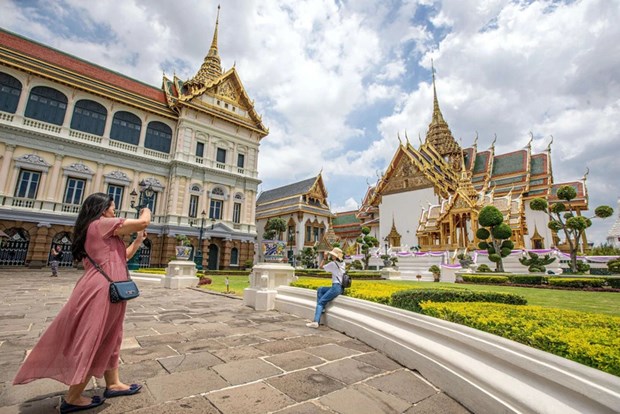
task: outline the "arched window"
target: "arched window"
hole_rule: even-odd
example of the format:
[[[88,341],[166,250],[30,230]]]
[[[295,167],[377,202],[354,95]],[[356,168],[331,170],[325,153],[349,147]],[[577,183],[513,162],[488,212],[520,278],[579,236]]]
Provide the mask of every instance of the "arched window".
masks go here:
[[[15,113],[19,100],[22,88],[21,82],[12,76],[5,73],[0,72],[0,111],[11,113]]]
[[[96,102],[89,100],[79,100],[75,105],[73,116],[71,122],[71,128],[77,130],[95,135],[102,136],[104,132],[105,124],[107,116],[107,112],[104,106]]]
[[[170,127],[163,123],[156,121],[148,123],[146,134],[145,143],[145,148],[151,149],[157,151],[169,153],[170,151],[172,136],[172,131]]]
[[[232,265],[238,265],[238,249],[235,247],[234,246],[231,250],[231,254],[230,263]]]
[[[213,195],[220,196],[224,196],[224,191],[219,187],[217,187],[213,189],[211,193]]]
[[[30,118],[57,125],[62,125],[64,118],[68,101],[66,96],[62,93],[52,88],[41,86],[32,88],[29,98],[25,113],[25,117]]]
[[[120,111],[115,113],[110,133],[110,139],[125,142],[137,146],[139,142],[141,126],[141,120],[135,115],[125,111]]]

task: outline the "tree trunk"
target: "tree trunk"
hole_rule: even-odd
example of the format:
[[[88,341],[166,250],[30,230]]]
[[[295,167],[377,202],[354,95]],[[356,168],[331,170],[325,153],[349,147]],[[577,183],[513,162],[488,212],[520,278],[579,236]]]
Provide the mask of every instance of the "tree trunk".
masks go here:
[[[496,271],[499,272],[504,272],[503,261],[501,255],[501,243],[497,240],[493,238],[493,246],[494,248],[496,253],[500,256],[500,260],[496,263]]]

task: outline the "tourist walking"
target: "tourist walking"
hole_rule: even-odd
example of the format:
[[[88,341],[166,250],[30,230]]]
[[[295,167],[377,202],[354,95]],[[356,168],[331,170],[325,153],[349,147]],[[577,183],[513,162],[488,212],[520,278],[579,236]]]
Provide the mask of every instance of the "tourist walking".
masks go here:
[[[341,249],[336,247],[326,254],[320,264],[319,267],[331,273],[332,277],[331,278],[332,283],[331,287],[319,287],[317,291],[317,304],[313,321],[306,324],[307,327],[314,328],[318,328],[319,326],[321,316],[324,311],[326,305],[342,293],[343,293],[342,281],[345,270],[345,264],[343,261],[344,255]],[[326,260],[330,256],[334,259],[326,264],[325,265]]]
[[[62,260],[63,256],[62,246],[61,245],[57,245],[51,249],[50,256],[51,260],[50,263],[51,271],[52,273],[50,277],[57,277],[58,275],[58,270],[59,264]]]
[[[151,211],[146,208],[141,211],[138,219],[116,218],[114,200],[106,193],[95,193],[86,198],[79,212],[74,228],[72,249],[73,258],[78,261],[83,260],[84,274],[77,282],[67,302],[36,344],[16,375],[13,384],[25,384],[40,378],[51,378],[66,384],[69,388],[60,405],[60,413],[67,413],[89,409],[101,405],[106,398],[135,394],[143,387],[138,384],[128,385],[120,381],[118,369],[126,302],[110,303],[109,281],[98,271],[87,257],[98,263],[112,280],[121,281],[127,278],[127,261],[137,252],[147,235],[145,230],[151,221]],[[102,397],[86,397],[82,395],[92,376],[105,378],[106,388]],[[121,236],[137,233],[135,241],[126,247]]]

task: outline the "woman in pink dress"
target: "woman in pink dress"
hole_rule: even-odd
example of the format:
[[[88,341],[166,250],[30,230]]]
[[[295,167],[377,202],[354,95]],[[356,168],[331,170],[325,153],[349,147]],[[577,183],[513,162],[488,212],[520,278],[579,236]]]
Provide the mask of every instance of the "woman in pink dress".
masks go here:
[[[115,217],[115,205],[111,197],[104,193],[95,193],[86,198],[80,210],[74,228],[74,240],[71,248],[74,260],[83,260],[85,273],[78,281],[66,304],[39,340],[16,375],[13,384],[25,384],[40,378],[51,378],[70,386],[60,405],[61,414],[93,408],[102,404],[106,398],[135,394],[142,387],[138,384],[127,385],[121,382],[118,369],[126,302],[111,303],[109,295],[109,281],[86,259],[87,255],[102,267],[112,280],[121,281],[127,278],[126,263],[137,251],[147,235],[145,230],[150,223],[152,213],[146,208],[141,211],[138,219],[124,219]],[[97,396],[90,398],[81,395],[92,376],[105,378],[106,386],[103,398]],[[137,232],[136,240],[127,248],[121,236]]]

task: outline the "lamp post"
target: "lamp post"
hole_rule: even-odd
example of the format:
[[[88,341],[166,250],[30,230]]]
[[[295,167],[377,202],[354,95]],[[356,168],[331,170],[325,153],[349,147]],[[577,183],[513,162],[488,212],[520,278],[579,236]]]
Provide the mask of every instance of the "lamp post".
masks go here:
[[[203,233],[206,215],[206,212],[203,210],[201,213],[201,223],[199,235],[199,239],[197,252],[194,256],[194,261],[196,265],[197,270],[203,270],[203,262],[202,243]]]
[[[130,194],[131,208],[136,209],[136,218],[139,218],[140,211],[151,203],[155,193],[151,184],[147,184],[143,179],[139,184],[140,189],[139,195],[134,188]],[[140,266],[139,259],[139,251],[137,251],[128,262],[128,270],[138,270]],[[138,234],[134,233],[131,236],[131,242],[133,242],[136,238]]]
[[[288,243],[289,247],[288,254],[288,261],[290,264],[293,260],[293,240],[294,236],[292,231],[289,230],[288,235]]]

